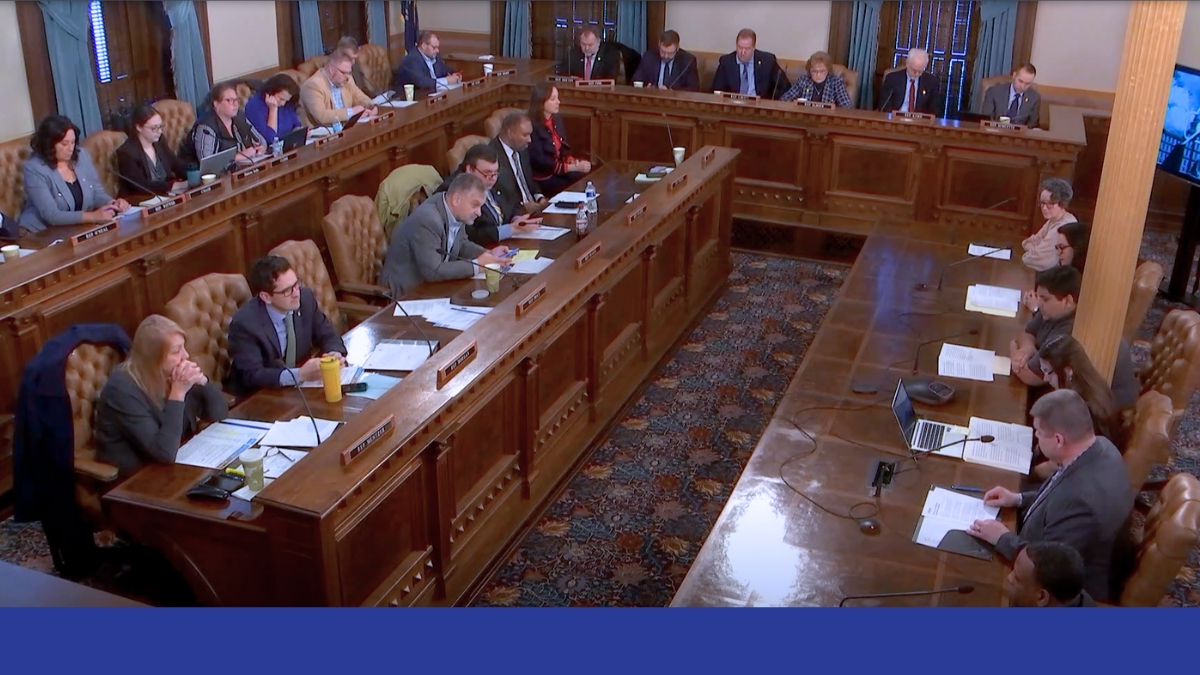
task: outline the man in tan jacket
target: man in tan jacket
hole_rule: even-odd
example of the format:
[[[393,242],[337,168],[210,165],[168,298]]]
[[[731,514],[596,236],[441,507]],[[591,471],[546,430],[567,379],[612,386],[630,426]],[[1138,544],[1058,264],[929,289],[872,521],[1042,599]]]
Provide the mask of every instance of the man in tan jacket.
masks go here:
[[[336,121],[345,122],[351,117],[366,109],[371,115],[375,108],[371,100],[355,83],[352,77],[353,62],[349,55],[337,49],[327,60],[326,64],[303,83],[301,90],[301,99],[303,107],[314,124],[322,126],[332,125]]]

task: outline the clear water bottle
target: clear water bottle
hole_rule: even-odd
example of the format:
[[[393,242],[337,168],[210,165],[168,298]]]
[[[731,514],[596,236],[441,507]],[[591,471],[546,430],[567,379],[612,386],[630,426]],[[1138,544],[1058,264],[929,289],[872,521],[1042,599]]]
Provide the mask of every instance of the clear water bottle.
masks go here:
[[[332,125],[333,134],[339,133],[343,130],[343,126],[340,120],[335,120]]]
[[[586,184],[585,193],[587,202],[586,203],[588,213],[597,213],[598,209],[595,185],[590,181]]]
[[[278,156],[282,154],[284,143],[282,138],[277,137],[272,143],[271,146],[272,153],[274,156]]]
[[[576,219],[576,229],[577,235],[581,238],[587,236],[589,228],[589,216],[586,205],[584,203],[580,203],[577,210]]]

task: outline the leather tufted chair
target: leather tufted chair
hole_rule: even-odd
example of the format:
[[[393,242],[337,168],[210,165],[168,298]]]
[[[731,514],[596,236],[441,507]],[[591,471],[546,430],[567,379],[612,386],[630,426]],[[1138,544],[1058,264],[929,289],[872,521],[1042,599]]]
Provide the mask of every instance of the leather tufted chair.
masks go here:
[[[523,108],[508,107],[502,108],[495,111],[485,120],[484,125],[485,131],[489,139],[494,138],[499,134],[503,120],[508,114],[515,112],[525,112]]]
[[[223,382],[228,369],[230,360],[228,347],[228,326],[239,306],[251,297],[249,286],[244,277],[238,274],[214,274],[206,275],[185,284],[176,296],[166,304],[163,314],[178,324],[185,331],[185,346],[193,361],[197,363],[211,382]]]
[[[393,76],[386,46],[369,43],[361,45],[357,62],[369,85],[379,94],[392,88]]]
[[[64,380],[71,404],[74,430],[74,467],[76,474],[76,498],[92,525],[101,526],[104,522],[101,497],[118,478],[118,468],[97,460],[93,434],[93,425],[95,404],[112,371],[123,359],[122,353],[110,346],[84,343],[77,347],[68,357],[64,372]]]
[[[16,219],[20,216],[24,204],[23,165],[25,161],[31,154],[30,137],[26,136],[0,143],[0,211],[11,218]]]
[[[294,80],[299,87],[305,81],[309,76],[295,69],[287,69],[280,71],[280,74],[286,75]]]
[[[247,102],[253,94],[254,90],[249,83],[244,80],[241,80],[234,86],[239,100],[239,109],[244,112],[245,108]]]
[[[1153,390],[1166,394],[1172,401],[1176,423],[1183,416],[1191,398],[1200,382],[1200,315],[1191,310],[1174,309],[1167,314],[1152,341],[1149,361],[1138,373],[1143,392]]]
[[[385,239],[389,239],[395,226],[407,216],[441,185],[443,178],[433,166],[427,165],[410,164],[393,169],[380,185],[375,198],[376,215],[383,228]],[[335,262],[335,270],[339,270],[338,277],[342,279],[340,269]]]
[[[163,120],[163,137],[173,152],[178,155],[183,141],[195,123],[196,117],[196,111],[191,103],[172,99],[164,99],[154,103],[154,107],[159,113]]]
[[[1176,474],[1167,482],[1157,502],[1146,517],[1143,533],[1137,547],[1135,568],[1125,584],[1120,600],[1121,606],[1158,606],[1166,592],[1200,538],[1200,482],[1190,473],[1182,472]]]
[[[484,136],[472,135],[468,135],[458,139],[446,154],[446,174],[448,175],[454,172],[459,166],[468,150],[478,144],[484,144],[488,143],[490,139]]]
[[[1132,342],[1143,323],[1157,293],[1164,276],[1164,271],[1161,265],[1152,261],[1147,261],[1142,263],[1136,268],[1124,325],[1123,336],[1126,341]]]
[[[280,244],[271,250],[270,254],[283,257],[289,261],[301,284],[312,290],[319,308],[324,312],[340,334],[354,326],[349,325],[352,320],[355,325],[373,314],[377,308],[361,304],[339,303],[334,286],[330,279],[325,263],[317,246],[312,240],[290,240]]]
[[[116,158],[115,153],[118,147],[124,143],[127,138],[125,133],[117,131],[102,130],[91,134],[84,139],[81,144],[91,157],[95,166],[99,179],[110,196],[117,197],[120,188],[118,176],[116,174]]]
[[[377,283],[388,245],[388,241],[378,217],[375,202],[368,197],[345,195],[332,203],[329,213],[322,219],[322,228],[329,247],[331,260],[339,282],[338,291],[358,297],[368,299],[379,298],[387,290]]]
[[[324,65],[328,57],[325,55],[318,55],[307,60],[296,66],[295,70],[303,73],[306,78],[311,76]]]
[[[857,72],[849,69],[843,65],[833,63],[829,69],[830,74],[841,78],[844,82],[846,89],[851,101],[857,103],[857,99],[859,76]],[[807,74],[806,68],[807,64],[807,59],[779,59],[780,67],[784,69],[791,83],[795,83],[799,77]],[[779,92],[780,96],[785,92]]]
[[[1155,465],[1168,462],[1170,458],[1171,431],[1173,424],[1172,404],[1170,398],[1158,392],[1150,391],[1140,396],[1134,408],[1129,439],[1123,454],[1131,486],[1136,491],[1142,491],[1151,471]]]

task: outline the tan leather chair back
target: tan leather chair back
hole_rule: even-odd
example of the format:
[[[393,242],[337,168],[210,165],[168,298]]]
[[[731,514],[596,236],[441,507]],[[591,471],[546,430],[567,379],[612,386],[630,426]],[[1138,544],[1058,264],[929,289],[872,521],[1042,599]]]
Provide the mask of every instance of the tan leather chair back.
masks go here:
[[[127,137],[125,133],[117,131],[102,130],[89,135],[81,143],[91,157],[96,169],[99,178],[106,191],[113,197],[117,196],[120,188],[116,165],[115,151],[126,141]]]
[[[271,249],[270,254],[280,256],[288,260],[302,285],[312,290],[319,308],[334,325],[339,334],[345,331],[346,321],[337,303],[336,293],[317,245],[311,240],[288,240]]]
[[[841,78],[844,83],[851,101],[857,103],[857,97],[859,77],[858,73],[841,64],[833,64],[829,69],[829,74]],[[795,83],[798,78],[807,75],[807,59],[779,59],[780,67],[784,69],[791,83]],[[785,93],[781,90],[778,95]]]
[[[176,296],[166,304],[163,314],[178,324],[185,332],[185,346],[191,357],[211,381],[222,382],[229,368],[228,329],[230,321],[240,305],[252,297],[246,278],[239,274],[214,274],[206,275],[185,284]]]
[[[484,136],[472,135],[468,135],[458,139],[450,149],[446,152],[446,165],[444,173],[448,176],[455,171],[459,166],[468,150],[478,144],[487,144],[490,139]]]
[[[239,109],[244,112],[247,102],[253,94],[254,92],[253,88],[245,81],[240,81],[234,86],[239,100]]]
[[[68,357],[64,373],[64,379],[72,410],[75,452],[77,456],[83,455],[90,459],[94,458],[95,448],[93,436],[93,427],[96,402],[113,369],[123,361],[122,356],[118,350],[110,346],[85,343],[78,346]]]
[[[19,217],[24,205],[23,164],[31,154],[30,137],[26,136],[0,143],[0,211],[14,220]]]
[[[172,99],[164,99],[154,103],[154,107],[159,113],[163,120],[163,137],[173,152],[178,154],[183,141],[196,121],[196,112],[191,103]]]
[[[392,88],[393,76],[387,50],[385,46],[368,43],[361,45],[357,62],[371,88],[378,94]]]
[[[1146,517],[1144,530],[1137,554],[1136,567],[1126,583],[1120,599],[1121,606],[1158,606],[1200,537],[1200,482],[1191,473],[1181,472],[1172,477],[1161,492],[1157,502]]]
[[[1124,325],[1123,336],[1126,341],[1132,341],[1145,320],[1147,314],[1156,296],[1164,276],[1164,271],[1161,265],[1153,261],[1147,261],[1142,263],[1136,268]]]
[[[516,112],[524,112],[524,109],[512,107],[501,108],[495,111],[485,120],[484,124],[485,132],[489,139],[497,137],[500,131],[503,120],[507,115]]]
[[[341,283],[376,285],[388,244],[377,215],[375,202],[368,197],[348,195],[334,201],[329,212],[322,220],[322,228],[330,250],[330,254],[335,273]]]
[[[320,55],[309,59],[296,66],[295,70],[304,74],[306,78],[311,76],[325,64],[328,56]]]
[[[1143,392],[1150,390],[1159,391],[1171,398],[1176,420],[1181,419],[1200,380],[1200,315],[1191,310],[1174,309],[1164,319],[1151,344],[1149,361],[1138,373]]]
[[[1132,429],[1127,446],[1123,454],[1131,485],[1139,493],[1155,465],[1168,462],[1170,458],[1171,432],[1173,425],[1173,415],[1171,399],[1160,392],[1149,391],[1139,397],[1132,414]]]
[[[304,81],[309,77],[300,71],[293,69],[280,70],[280,74],[286,75],[295,81],[298,86],[302,85]]]
[[[696,67],[700,82],[700,87],[702,91],[708,91],[713,81],[718,66],[721,53],[705,52],[691,52],[697,59]]]

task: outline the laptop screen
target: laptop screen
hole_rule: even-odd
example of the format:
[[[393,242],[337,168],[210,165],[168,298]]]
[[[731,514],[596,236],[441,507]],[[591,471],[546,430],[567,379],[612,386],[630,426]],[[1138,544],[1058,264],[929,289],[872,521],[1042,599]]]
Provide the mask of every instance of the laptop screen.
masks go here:
[[[899,381],[893,398],[892,409],[903,436],[907,442],[911,445],[916,425],[918,421],[914,407],[903,385],[903,381]]]

